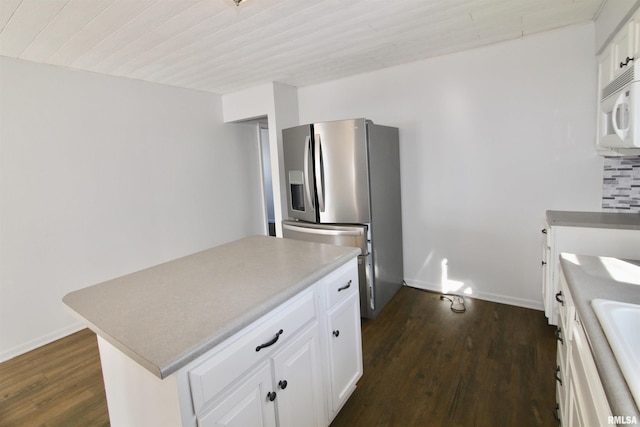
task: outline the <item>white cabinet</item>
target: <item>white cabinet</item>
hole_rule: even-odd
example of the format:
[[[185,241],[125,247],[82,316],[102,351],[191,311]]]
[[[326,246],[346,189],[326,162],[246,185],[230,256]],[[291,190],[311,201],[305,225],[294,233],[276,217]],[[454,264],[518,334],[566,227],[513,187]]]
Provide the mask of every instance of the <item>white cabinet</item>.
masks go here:
[[[355,389],[356,383],[363,374],[359,292],[357,270],[340,270],[327,277],[327,284],[325,288],[324,303],[327,310],[327,315],[323,337],[326,343],[325,363],[326,375],[328,418],[330,423]]]
[[[354,391],[356,383],[362,374],[362,357],[357,264],[355,260],[331,273],[310,288],[290,300],[284,308],[277,309],[267,318],[260,321],[261,325],[244,331],[219,348],[195,367],[189,370],[192,400],[199,426],[219,426],[236,425],[234,420],[243,420],[239,425],[250,426],[277,425],[281,427],[326,426]],[[267,366],[270,381],[265,380],[264,366]],[[251,371],[256,364],[260,365],[258,372]]]
[[[329,353],[331,388],[331,401],[332,419],[355,389],[357,381],[363,373],[361,340],[359,338],[360,332],[359,295],[355,293],[343,303],[329,313],[329,328],[331,332],[329,343]]]
[[[635,16],[622,27],[598,57],[599,70],[599,92],[617,77],[628,69],[638,57],[638,51],[640,48],[640,33],[638,25],[639,19]]]
[[[320,348],[319,327],[316,322],[312,327],[302,334],[293,342],[273,357],[272,362],[274,377],[273,391],[278,394],[275,399],[280,427],[315,426],[322,426],[327,425],[323,391],[323,383],[322,370],[320,362]]]
[[[609,46],[598,58],[598,94],[602,94],[602,89],[604,89],[607,85],[613,81],[614,75],[615,54],[615,50],[614,46]],[[597,100],[600,101],[600,95]]]
[[[635,61],[640,60],[640,12],[636,12],[630,20],[624,23],[614,35],[608,45],[602,50],[597,59],[598,63],[597,134],[596,148],[602,155],[614,155],[637,154],[638,150],[634,148],[612,148],[601,145],[601,141],[605,140],[614,134],[613,116],[615,111],[611,112],[614,106],[615,98],[610,98],[614,93],[633,80],[633,75],[625,72],[630,71]],[[637,71],[635,73],[637,79]]]
[[[575,309],[569,292],[567,291],[565,282],[561,279],[557,300],[559,304],[559,324],[556,330],[557,344],[557,362],[555,375],[556,381],[556,396],[558,413],[557,415],[559,419],[566,419],[569,415],[569,408],[573,407],[570,401],[570,384],[569,365],[571,333],[571,323],[570,319],[574,316]]]
[[[576,310],[569,290],[564,278],[561,274],[559,295],[560,307],[560,320],[558,338],[558,366],[556,370],[558,415],[563,427],[588,427],[605,425],[611,415],[611,411],[593,358],[581,320]]]
[[[559,257],[562,252],[574,253],[583,255],[604,256],[631,259],[640,259],[640,230],[571,226],[548,226],[543,229],[543,260],[542,283],[543,301],[549,324],[558,325],[558,311],[559,303],[556,298],[559,291],[560,270]]]
[[[635,47],[634,42],[636,38],[634,33],[635,29],[634,21],[632,20],[621,29],[611,43],[613,66],[613,76],[614,80],[619,75],[626,71],[633,62],[635,58],[634,55]]]
[[[262,363],[257,370],[230,387],[224,394],[223,398],[208,411],[198,417],[199,427],[246,426],[278,426],[282,427],[311,426],[326,426],[322,383],[321,366],[319,362],[319,325],[315,323],[289,344],[273,355],[269,360]]]
[[[614,63],[615,59],[614,50],[613,46],[609,46],[598,58],[598,64],[599,82],[598,93],[601,94],[603,88],[613,81],[614,77]]]
[[[158,378],[103,339],[98,337],[111,421],[113,427],[140,425],[198,427],[224,426],[253,427],[300,427],[327,426],[352,393],[362,373],[362,356],[358,284],[357,258],[330,273],[257,320],[243,328],[210,350],[164,379]]]
[[[227,394],[242,375],[253,367],[267,360],[295,337],[298,332],[317,317],[315,300],[317,295],[315,289],[311,288],[290,299],[286,304],[274,310],[268,315],[224,342],[203,357],[200,362],[196,362],[196,366],[188,370],[188,374],[194,410],[199,419],[209,406],[223,394]]]
[[[268,363],[263,363],[257,370],[231,389],[227,396],[223,398],[220,402],[198,419],[198,426],[203,427],[236,427],[253,426],[276,427],[276,419],[275,406],[272,401],[265,397],[272,389],[271,369]]]
[[[573,333],[572,347],[570,355],[569,366],[571,378],[571,392],[575,397],[576,408],[574,412],[579,415],[578,420],[570,422],[567,426],[587,427],[605,425],[608,419],[612,414],[590,350],[584,330],[581,325],[579,317],[577,313],[574,321],[576,327]]]

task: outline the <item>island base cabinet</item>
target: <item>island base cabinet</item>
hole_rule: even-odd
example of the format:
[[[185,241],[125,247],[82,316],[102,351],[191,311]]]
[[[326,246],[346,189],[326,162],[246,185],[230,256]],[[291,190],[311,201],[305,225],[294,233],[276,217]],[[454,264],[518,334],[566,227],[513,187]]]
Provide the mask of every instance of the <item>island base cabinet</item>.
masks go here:
[[[357,274],[357,261],[354,257],[350,262],[338,268],[188,364],[162,379],[99,336],[98,340],[111,426],[116,427],[150,426],[157,427],[201,427],[224,426],[259,427],[326,427],[353,392],[362,372],[362,352]]]
[[[229,395],[211,410],[198,420],[198,427],[243,427],[247,426],[266,427],[276,427],[276,420],[275,403],[266,396],[273,391],[270,363],[265,362],[243,382],[230,391]]]
[[[319,325],[315,321],[279,351],[274,354],[243,380],[241,379],[224,392],[224,397],[209,410],[198,416],[198,427],[216,427],[229,426],[248,427],[252,426],[259,427],[275,426],[284,427],[314,426],[319,427],[326,426],[321,369],[319,357]]]
[[[110,421],[112,427],[146,426],[163,427],[190,426],[195,425],[195,418],[189,409],[189,403],[180,397],[188,393],[188,386],[186,382],[186,376],[176,372],[164,379],[159,378],[131,359],[107,341],[97,336]]]
[[[355,293],[329,313],[328,321],[329,331],[329,353],[331,388],[331,420],[335,416],[355,389],[356,383],[362,375],[363,370],[362,363],[362,349],[360,328],[359,295]]]

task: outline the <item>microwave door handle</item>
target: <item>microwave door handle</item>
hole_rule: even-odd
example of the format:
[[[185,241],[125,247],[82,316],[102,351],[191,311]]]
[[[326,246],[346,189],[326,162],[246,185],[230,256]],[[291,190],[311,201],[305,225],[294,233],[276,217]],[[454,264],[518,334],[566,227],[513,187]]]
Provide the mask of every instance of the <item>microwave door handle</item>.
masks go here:
[[[320,212],[325,212],[325,202],[324,191],[325,187],[324,182],[324,167],[322,159],[322,153],[321,138],[319,134],[315,134],[315,160],[316,182],[316,189],[318,197],[318,207]]]
[[[617,119],[618,115],[617,113],[620,108],[625,104],[624,93],[625,92],[621,92],[617,98],[612,111],[612,125],[614,130],[616,134],[621,140],[625,140],[628,132],[628,123],[627,128],[621,129]]]
[[[309,185],[311,181],[309,178],[309,161],[310,149],[311,141],[310,136],[306,136],[305,142],[304,155],[304,176],[305,182],[304,186],[305,192],[307,198],[311,203],[312,208],[315,208],[315,203],[314,199],[311,194],[311,190]]]

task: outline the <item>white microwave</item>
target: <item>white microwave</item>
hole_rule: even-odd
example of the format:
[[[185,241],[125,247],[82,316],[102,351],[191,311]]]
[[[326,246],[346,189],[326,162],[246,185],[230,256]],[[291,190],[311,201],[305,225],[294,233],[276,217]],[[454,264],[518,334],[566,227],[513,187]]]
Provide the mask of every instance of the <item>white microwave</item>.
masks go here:
[[[640,148],[640,75],[635,74],[635,62],[623,73],[602,89],[600,96],[600,108],[598,128],[598,145],[607,148]]]

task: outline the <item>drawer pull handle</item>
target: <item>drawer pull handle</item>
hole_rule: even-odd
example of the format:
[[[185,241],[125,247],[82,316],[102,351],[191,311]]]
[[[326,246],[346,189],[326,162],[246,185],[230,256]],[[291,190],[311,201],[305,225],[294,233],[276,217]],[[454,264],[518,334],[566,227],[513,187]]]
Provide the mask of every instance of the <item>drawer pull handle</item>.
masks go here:
[[[274,344],[278,341],[279,337],[283,332],[283,331],[284,330],[280,329],[273,339],[256,347],[256,352],[260,351],[262,349],[270,346]]]
[[[556,301],[560,303],[561,303],[562,306],[564,306],[564,299],[560,298],[564,295],[562,295],[562,291],[559,291],[555,296]]]
[[[352,280],[349,280],[347,284],[339,288],[338,287],[338,292],[348,289],[351,285],[352,284]]]
[[[562,380],[559,376],[560,368],[558,365],[555,371],[555,378],[557,382],[561,385],[563,385]]]
[[[562,344],[564,344],[564,342],[562,338],[561,337],[561,328],[557,328],[555,332],[555,335],[558,341]]]
[[[334,332],[333,330],[333,335],[336,337],[338,337],[340,333],[340,331],[339,330],[335,330]]]
[[[286,388],[288,384],[289,383],[285,380],[280,380],[278,384],[279,386],[282,390],[286,389]]]
[[[547,229],[543,229],[540,231],[544,234],[547,234]]]
[[[541,261],[541,265],[543,266],[547,265],[547,262],[545,261]]]
[[[273,392],[268,392],[267,395],[268,400],[272,402],[275,400],[277,395],[276,392],[271,391]]]

